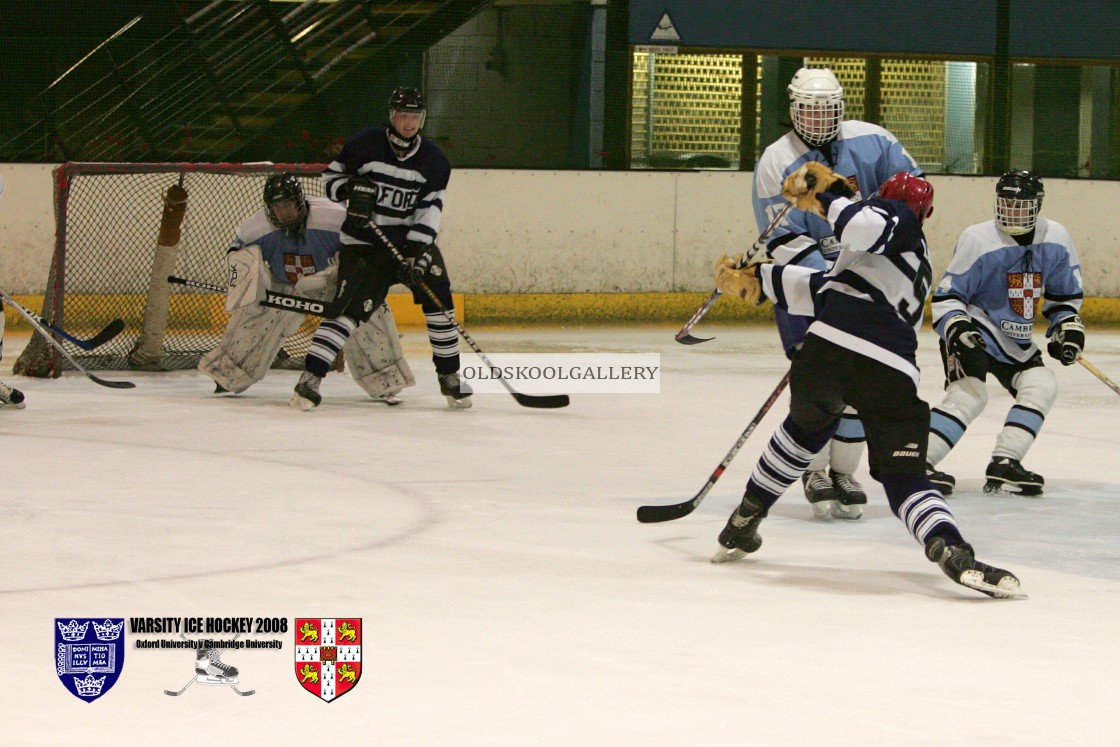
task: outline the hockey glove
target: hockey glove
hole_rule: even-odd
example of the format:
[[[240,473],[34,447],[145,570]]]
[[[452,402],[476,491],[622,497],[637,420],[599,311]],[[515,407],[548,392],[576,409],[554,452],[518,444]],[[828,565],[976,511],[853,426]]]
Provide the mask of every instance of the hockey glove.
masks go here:
[[[423,280],[431,265],[433,257],[431,244],[423,244],[419,242],[407,242],[405,254],[410,255],[405,261],[405,265],[401,269],[401,282],[411,287]]]
[[[985,344],[978,327],[967,316],[957,315],[950,320],[945,329],[945,338],[948,350],[951,355],[960,355],[973,350],[985,350]]]
[[[1063,320],[1058,324],[1047,347],[1048,354],[1066,366],[1073,364],[1083,350],[1085,342],[1085,333],[1083,321],[1077,314]]]
[[[347,198],[347,216],[343,225],[343,230],[352,235],[360,236],[359,231],[368,228],[375,210],[378,190],[376,185],[362,178],[354,177],[344,186],[349,187]]]
[[[787,177],[783,185],[782,195],[797,208],[825,218],[823,206],[816,196],[821,192],[825,192],[849,198],[855,194],[845,177],[832,171],[824,164],[814,161],[809,161]]]
[[[762,304],[767,298],[763,293],[758,273],[758,268],[761,263],[742,268],[738,266],[742,259],[742,254],[731,257],[724,255],[717,262],[714,275],[717,289],[724,293],[737,296],[741,299],[757,305]]]

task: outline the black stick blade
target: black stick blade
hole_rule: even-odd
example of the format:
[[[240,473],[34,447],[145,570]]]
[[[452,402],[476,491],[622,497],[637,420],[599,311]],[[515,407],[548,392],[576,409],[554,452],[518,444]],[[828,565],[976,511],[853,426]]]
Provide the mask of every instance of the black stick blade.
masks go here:
[[[714,339],[714,337],[710,338],[701,338],[694,336],[687,332],[682,331],[675,335],[675,340],[681,344],[690,345],[699,344]]]
[[[92,349],[103,345],[111,340],[121,333],[125,328],[125,324],[123,320],[118,318],[113,321],[98,333],[88,340],[86,342]]]
[[[119,389],[128,389],[135,388],[135,383],[128,381],[113,381],[105,380],[91,374],[88,374],[89,378],[95,383],[105,387]]]
[[[682,503],[667,505],[652,505],[642,506],[637,509],[637,520],[642,523],[657,523],[679,519],[690,514],[698,506],[694,499]]]
[[[513,395],[517,402],[523,406],[531,408],[544,409],[553,409],[567,407],[570,403],[570,398],[566,395],[528,395],[514,392]]]

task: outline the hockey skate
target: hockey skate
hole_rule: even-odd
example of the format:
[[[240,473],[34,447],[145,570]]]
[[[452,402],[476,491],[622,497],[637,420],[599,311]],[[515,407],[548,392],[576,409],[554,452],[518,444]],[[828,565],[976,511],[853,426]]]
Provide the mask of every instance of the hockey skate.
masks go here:
[[[466,409],[472,406],[471,397],[472,393],[470,389],[462,384],[459,374],[455,373],[437,375],[441,392],[447,399],[449,406],[453,409]]]
[[[714,563],[721,563],[740,559],[756,551],[761,547],[762,539],[756,530],[768,512],[756,498],[746,492],[741,504],[732,514],[718,538],[721,548],[710,560]]]
[[[832,482],[824,471],[806,471],[802,476],[805,495],[813,510],[814,518],[821,519],[827,519],[834,514],[837,504],[836,490]]]
[[[221,661],[221,649],[200,647],[196,651],[195,676],[190,680],[178,691],[164,690],[165,694],[172,696],[179,696],[195,683],[211,686],[229,686],[237,695],[246,696],[254,694],[256,690],[242,691],[235,686],[239,683],[238,677],[239,673],[238,669]]]
[[[1032,497],[1041,495],[1043,491],[1044,480],[1042,476],[1025,469],[1018,460],[1005,457],[994,457],[986,469],[987,481],[983,489],[986,494],[1005,492],[1015,493],[1024,497]]]
[[[397,395],[400,394],[395,392],[393,393],[389,393],[378,395],[372,398],[375,402],[385,404],[389,406],[395,406],[400,404],[403,400]]]
[[[830,475],[836,498],[835,504],[830,511],[833,517],[850,520],[858,520],[862,515],[863,507],[867,502],[867,497],[860,484],[854,480],[852,475],[840,473],[830,470]]]
[[[25,400],[24,394],[19,390],[0,382],[0,408],[8,408],[23,409],[25,406],[24,400]]]
[[[1027,598],[1021,590],[1019,580],[1011,572],[981,563],[975,559],[973,549],[970,544],[948,545],[942,537],[931,537],[926,543],[925,552],[928,559],[937,563],[949,578],[962,585],[996,598]]]
[[[319,390],[321,378],[306,370],[300,376],[289,404],[293,408],[304,411],[310,410],[318,406],[322,400]]]
[[[947,473],[936,470],[931,464],[926,463],[926,473],[928,478],[943,496],[951,496],[955,487],[955,478]]]

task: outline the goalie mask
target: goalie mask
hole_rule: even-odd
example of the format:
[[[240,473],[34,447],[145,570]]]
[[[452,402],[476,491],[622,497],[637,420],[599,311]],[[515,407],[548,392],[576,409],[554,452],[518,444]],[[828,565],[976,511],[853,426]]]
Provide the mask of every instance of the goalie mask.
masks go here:
[[[298,178],[291,171],[269,176],[265,184],[263,198],[268,219],[272,225],[290,234],[302,232],[308,213],[308,205]]]
[[[995,216],[999,228],[1008,235],[1015,236],[1026,234],[1034,229],[1044,196],[1044,190],[1041,180],[1031,172],[1016,169],[1007,172],[1001,176],[996,185]]]
[[[809,146],[818,147],[830,142],[837,137],[844,112],[843,88],[831,70],[827,68],[816,69],[801,68],[793,77],[787,89],[790,97],[790,115],[795,131]]]
[[[921,223],[932,214],[934,190],[931,184],[923,178],[903,171],[896,174],[882,184],[877,193],[878,197],[902,201],[915,213]]]
[[[412,148],[426,120],[426,107],[421,92],[416,88],[399,87],[392,92],[389,101],[389,140],[397,151],[401,153]]]

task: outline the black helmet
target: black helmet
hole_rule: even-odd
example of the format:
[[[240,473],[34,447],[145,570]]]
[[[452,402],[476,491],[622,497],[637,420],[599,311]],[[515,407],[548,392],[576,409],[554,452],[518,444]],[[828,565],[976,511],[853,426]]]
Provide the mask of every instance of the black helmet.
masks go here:
[[[1025,170],[1013,169],[1003,174],[999,179],[996,186],[995,217],[1000,229],[1010,235],[1022,235],[1034,230],[1044,195],[1044,189],[1041,180],[1034,174]]]
[[[285,172],[269,176],[265,184],[263,195],[267,217],[272,225],[288,231],[301,229],[308,214],[308,205],[303,193],[301,183],[293,172]],[[298,210],[298,217],[283,224],[273,212],[273,205],[289,199],[293,200]]]
[[[419,89],[412,87],[398,87],[392,93],[389,100],[390,111],[396,110],[418,112],[424,112],[426,108],[422,95]]]

